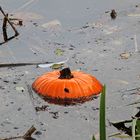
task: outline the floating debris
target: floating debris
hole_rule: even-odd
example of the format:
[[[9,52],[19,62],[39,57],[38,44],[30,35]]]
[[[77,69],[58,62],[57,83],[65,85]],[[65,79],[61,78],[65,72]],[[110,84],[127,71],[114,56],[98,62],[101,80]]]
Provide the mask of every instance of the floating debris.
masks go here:
[[[4,83],[9,83],[9,81],[7,80],[3,80]]]
[[[64,51],[64,50],[58,48],[55,50],[55,54],[58,56],[59,56],[63,55]]]
[[[137,41],[137,37],[138,36],[134,35],[134,42],[135,48],[135,52],[138,52],[138,48]]]
[[[116,19],[117,15],[116,11],[113,9],[110,14],[110,15],[112,19]]]
[[[30,63],[4,63],[0,64],[0,67],[16,67],[30,65],[39,65],[40,64],[41,65],[50,63],[49,64],[51,63],[49,62],[30,62],[32,63],[28,62]]]
[[[10,22],[11,20],[13,24],[21,26],[23,25],[23,20],[22,19],[14,18],[9,18]]]
[[[35,107],[36,112],[43,111],[48,111],[49,109],[48,108],[49,106],[48,105],[44,105],[40,107]]]
[[[61,26],[61,24],[59,20],[53,20],[51,21],[50,21],[41,25],[43,28],[48,28],[46,29],[52,28],[56,28]]]
[[[91,26],[87,25],[84,25],[86,26],[82,26],[81,29],[85,29]]]
[[[114,33],[115,32],[119,32],[120,30],[121,29],[117,26],[109,27],[111,26],[105,26],[105,28],[103,30],[104,33],[108,35]],[[112,42],[115,43],[117,42]]]
[[[51,116],[55,119],[58,119],[59,117],[58,112],[48,112],[54,116]]]
[[[109,13],[111,11],[105,11],[105,13]]]
[[[0,140],[11,140],[16,139],[29,140],[34,140],[36,139],[32,138],[32,134],[36,131],[36,129],[33,125],[30,129],[28,129],[26,133],[22,136],[13,137],[5,138],[0,138]]]
[[[8,40],[7,31],[7,21],[8,15],[7,13],[3,20],[3,28],[2,26],[3,32],[3,38],[5,42]]]
[[[127,52],[122,53],[120,55],[121,59],[128,59],[131,55],[131,53]]]
[[[24,92],[26,90],[22,87],[16,87],[16,90],[22,92]]]
[[[36,130],[37,129],[33,126],[24,134],[23,138],[25,139],[29,138],[27,139],[31,138],[31,136]]]
[[[140,13],[136,14],[138,13],[132,13],[127,15],[130,17],[140,17]]]
[[[41,96],[45,100],[51,103],[67,106],[65,105],[73,105],[79,103],[83,103],[87,101],[91,100],[102,91],[102,85],[95,77],[80,71],[73,71],[71,72],[69,68],[65,68],[60,71],[56,70],[56,71],[49,72],[42,75],[35,80],[32,85],[33,90]],[[84,81],[84,83],[82,82],[80,81]],[[46,86],[48,87],[50,88],[46,88]]]
[[[41,131],[37,131],[36,130],[35,135],[39,135],[37,136],[42,135],[42,132]]]
[[[23,24],[23,20],[19,20],[17,25],[18,25],[22,26]]]
[[[119,79],[114,80],[118,83],[128,85],[129,83],[130,82],[120,79]]]
[[[57,67],[56,64],[62,64],[66,63],[69,59],[67,58],[66,60],[54,63],[44,64],[39,64],[38,67],[43,68],[53,67],[51,66],[56,67]]]
[[[128,136],[132,136],[132,128],[126,126],[126,123],[132,123],[132,120],[126,120],[121,122],[111,123],[111,125],[112,125],[119,130],[125,132],[123,133],[130,135]]]
[[[53,69],[59,69],[63,67],[65,65],[63,64],[54,64],[50,67]]]
[[[3,24],[3,28],[2,26],[3,32],[3,34],[4,42],[1,42],[0,45],[1,45],[14,38],[20,34],[18,32],[11,22],[8,17],[8,14],[5,14],[5,13],[0,5],[0,9],[1,13],[4,15]],[[7,24],[8,22],[10,26],[11,26],[15,33],[16,34],[8,38],[7,31]]]

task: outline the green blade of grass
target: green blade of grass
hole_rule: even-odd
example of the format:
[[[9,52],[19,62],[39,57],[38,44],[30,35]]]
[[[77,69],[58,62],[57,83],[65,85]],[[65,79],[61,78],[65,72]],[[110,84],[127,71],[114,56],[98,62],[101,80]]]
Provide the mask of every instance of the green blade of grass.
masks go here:
[[[94,134],[92,137],[92,140],[96,140]]]
[[[133,119],[132,122],[132,140],[135,140],[136,135],[135,137],[136,133],[135,135],[136,129],[136,123],[137,119]]]
[[[136,131],[136,135],[140,135],[140,120],[138,119],[137,118],[136,125],[136,129],[137,127]],[[136,140],[140,140],[140,137],[137,136]]]
[[[99,125],[100,129],[100,140],[106,140],[106,129],[105,116],[105,98],[106,94],[105,96],[106,92],[106,87],[104,84],[103,88],[100,98],[100,115],[99,113],[100,119],[100,127]]]

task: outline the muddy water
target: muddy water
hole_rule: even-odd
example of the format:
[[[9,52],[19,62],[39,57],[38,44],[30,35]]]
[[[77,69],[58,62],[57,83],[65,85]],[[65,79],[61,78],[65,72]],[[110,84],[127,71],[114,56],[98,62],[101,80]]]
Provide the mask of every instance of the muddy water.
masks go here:
[[[97,1],[93,1],[89,0],[85,1],[73,1],[75,0],[68,1],[60,0],[62,1],[28,0],[4,0],[6,1],[0,0],[1,5],[6,12],[12,13],[14,18],[15,17],[23,19],[23,26],[15,26],[21,35],[10,41],[0,47],[0,63],[6,63],[29,62],[56,62],[69,59],[65,65],[71,67],[72,70],[79,69],[95,76],[103,83],[105,83],[107,87],[107,119],[110,121],[118,121],[131,118],[137,111],[135,106],[126,106],[130,103],[132,103],[139,99],[139,94],[130,94],[138,92],[135,89],[133,92],[125,90],[140,87],[140,57],[139,52],[135,52],[136,50],[134,43],[134,34],[137,38],[138,49],[140,50],[139,46],[140,42],[139,38],[140,36],[139,26],[140,18],[140,4],[138,0],[133,0],[115,1],[107,0],[103,2],[101,0]],[[51,71],[51,68],[36,68],[36,66],[23,66],[25,67],[4,68],[0,68],[0,138],[21,135],[33,124],[39,132],[32,136],[40,140],[48,139],[49,140],[59,139],[70,140],[80,140],[91,139],[93,133],[98,137],[98,129],[99,97],[95,100],[79,105],[66,107],[50,104],[44,101],[34,93],[33,97],[29,95],[27,85],[31,85],[35,78],[47,71]],[[108,135],[118,132],[116,129],[111,126],[110,127],[107,121],[107,131]],[[111,20],[110,15],[109,16],[111,9],[115,9],[117,13],[117,17],[115,20]],[[40,107],[44,105],[48,107],[43,111],[36,111],[36,107]],[[130,54],[127,59],[123,59],[119,56],[123,53]],[[58,48],[62,51],[61,55],[55,52]],[[14,33],[10,29],[9,34]],[[0,24],[2,27],[2,22],[0,19]],[[118,138],[108,138],[113,140]]]

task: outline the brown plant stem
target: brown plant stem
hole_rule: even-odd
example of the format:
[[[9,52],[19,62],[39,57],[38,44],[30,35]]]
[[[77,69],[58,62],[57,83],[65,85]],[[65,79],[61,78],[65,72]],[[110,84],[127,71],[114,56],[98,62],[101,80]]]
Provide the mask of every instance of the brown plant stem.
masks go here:
[[[3,20],[3,27],[2,25],[3,32],[3,36],[5,43],[8,39],[7,32],[7,21],[8,15],[7,13]]]
[[[18,138],[26,140],[28,139],[31,139],[32,137],[31,136],[36,130],[37,129],[33,126],[29,129],[28,129],[26,133],[22,136],[13,137],[7,138],[3,138],[1,139],[0,137],[0,140],[7,140],[20,139]]]
[[[33,65],[46,64],[51,63],[49,62],[43,62],[45,63],[37,62],[34,62],[30,63],[4,63],[0,64],[0,68],[3,67],[17,67],[29,65]]]
[[[30,138],[32,134],[36,131],[36,129],[33,125],[24,135],[23,137],[24,139],[29,138]]]
[[[60,71],[60,75],[59,79],[69,79],[73,78],[73,76],[71,72],[70,68],[65,68]]]
[[[7,22],[9,23],[15,32],[15,36],[18,36],[20,34],[18,32],[11,22],[6,15],[1,6],[0,5],[0,10],[4,16],[6,19],[7,17]]]

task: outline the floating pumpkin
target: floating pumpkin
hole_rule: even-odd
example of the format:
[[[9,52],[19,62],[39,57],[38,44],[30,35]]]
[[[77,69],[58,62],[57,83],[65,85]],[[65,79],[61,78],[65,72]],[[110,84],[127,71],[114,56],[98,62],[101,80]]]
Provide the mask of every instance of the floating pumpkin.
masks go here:
[[[64,68],[63,70],[59,71],[55,71],[46,73],[36,79],[32,85],[33,90],[46,99],[47,101],[52,102],[58,104],[62,104],[66,105],[79,103],[80,102],[84,102],[93,98],[93,96],[98,94],[100,93],[102,89],[102,85],[95,77],[90,75],[83,72],[77,71],[73,71],[71,72],[69,68]]]

